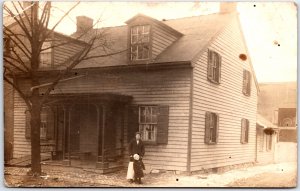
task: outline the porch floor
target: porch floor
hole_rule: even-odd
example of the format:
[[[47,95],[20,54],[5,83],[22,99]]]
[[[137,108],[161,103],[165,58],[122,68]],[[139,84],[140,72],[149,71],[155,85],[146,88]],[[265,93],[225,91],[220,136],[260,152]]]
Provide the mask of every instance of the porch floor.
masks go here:
[[[119,171],[123,169],[124,169],[124,165],[122,163],[118,162],[109,162],[109,164],[107,168],[97,168],[96,165],[96,161],[94,160],[87,160],[71,159],[71,165],[68,160],[54,160],[44,161],[43,164],[46,164],[52,166],[61,166],[77,168],[83,169],[87,171],[90,171],[102,174],[105,174]]]

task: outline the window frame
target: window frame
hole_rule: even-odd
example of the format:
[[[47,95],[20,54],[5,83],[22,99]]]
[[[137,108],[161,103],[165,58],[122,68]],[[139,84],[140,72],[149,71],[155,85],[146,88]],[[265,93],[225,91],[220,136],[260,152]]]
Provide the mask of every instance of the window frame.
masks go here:
[[[207,67],[207,79],[211,82],[215,84],[220,84],[221,82],[221,73],[222,57],[218,52],[208,49]]]
[[[130,34],[129,43],[130,49],[129,60],[133,62],[142,62],[150,59],[151,58],[152,42],[152,26],[149,24],[140,24],[138,25],[134,25],[129,27],[129,36]],[[139,47],[141,46],[143,50],[147,45],[148,47],[148,56],[146,57],[143,56],[143,52],[142,54],[142,58],[139,58]],[[146,42],[138,42],[138,39],[142,39],[143,39],[144,36],[148,36],[148,41]],[[136,50],[137,54],[135,58],[133,58],[133,47],[136,46]],[[141,27],[143,28],[143,32],[140,34],[139,33],[139,27]],[[134,43],[133,40],[133,36],[136,36],[137,42]],[[149,28],[148,32],[146,34],[145,29],[146,26],[150,27]],[[133,29],[136,28],[137,28],[136,34],[133,34]],[[139,37],[139,35],[141,35],[143,36],[140,38]]]
[[[219,115],[217,113],[211,112],[206,112],[205,117],[205,135],[204,140],[205,144],[212,145],[214,145],[218,143],[219,125]],[[215,134],[214,136],[215,140],[213,140],[212,130],[212,128]],[[209,129],[209,139],[207,138],[208,134],[207,130]],[[208,119],[207,120],[207,116],[209,116],[209,119]],[[207,121],[209,120],[209,122]],[[215,127],[212,127],[213,126]]]
[[[153,143],[153,144],[157,142],[158,134],[158,128],[159,106],[157,105],[139,105],[138,108],[138,119],[139,131],[141,134],[141,138],[143,142],[148,143]],[[142,108],[147,108],[150,107],[151,109],[151,115],[150,113],[151,118],[150,122],[147,122],[147,118],[145,114],[145,122],[142,122],[141,119],[142,116],[141,113]],[[153,137],[155,138],[153,140],[145,139],[145,131],[144,131],[147,125],[152,126],[154,128],[152,132],[154,133]],[[152,121],[153,113],[153,108],[157,109],[156,110],[156,122],[154,122]]]
[[[245,96],[250,96],[251,94],[251,80],[252,80],[251,76],[251,72],[248,70],[244,69],[243,72],[243,84],[242,91]]]
[[[241,144],[248,144],[249,142],[249,129],[250,123],[248,119],[242,118],[241,121],[241,135],[240,140]],[[247,126],[244,126],[245,125]]]

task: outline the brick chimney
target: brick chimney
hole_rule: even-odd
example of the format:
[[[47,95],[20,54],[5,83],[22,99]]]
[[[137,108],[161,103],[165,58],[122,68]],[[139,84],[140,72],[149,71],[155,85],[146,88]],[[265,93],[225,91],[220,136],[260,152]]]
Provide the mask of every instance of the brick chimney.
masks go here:
[[[237,12],[237,2],[221,2],[220,5],[220,13],[224,13],[224,14],[228,13],[232,13]]]
[[[79,33],[83,33],[86,32],[91,29],[93,28],[93,19],[90,18],[85,16],[78,16],[76,17],[77,21],[77,31],[75,32]]]

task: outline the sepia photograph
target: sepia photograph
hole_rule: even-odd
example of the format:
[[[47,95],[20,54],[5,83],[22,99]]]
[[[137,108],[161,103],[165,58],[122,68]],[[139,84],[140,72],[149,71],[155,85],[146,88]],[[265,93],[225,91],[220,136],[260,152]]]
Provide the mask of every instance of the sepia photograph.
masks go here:
[[[191,1],[187,2],[161,1],[141,1],[123,2],[101,1],[6,1],[2,3],[3,43],[3,117],[4,159],[3,186],[7,189],[20,187],[65,188],[158,188],[162,187],[227,188],[297,188],[297,182],[297,40],[297,3],[290,2]]]

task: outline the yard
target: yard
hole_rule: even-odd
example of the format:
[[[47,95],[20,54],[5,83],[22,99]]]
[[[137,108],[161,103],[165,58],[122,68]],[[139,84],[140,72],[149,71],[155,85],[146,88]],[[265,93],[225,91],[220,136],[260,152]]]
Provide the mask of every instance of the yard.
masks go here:
[[[281,163],[279,164],[272,164],[261,166],[256,166],[232,170],[221,174],[195,174],[190,176],[182,175],[177,175],[173,172],[169,172],[154,174],[153,173],[145,175],[142,185],[132,184],[125,179],[126,175],[126,171],[124,170],[118,173],[103,175],[77,168],[63,167],[56,167],[45,165],[43,165],[43,170],[47,175],[37,178],[27,175],[29,168],[11,167],[5,167],[5,182],[7,187],[141,187],[205,187],[295,187],[297,178],[297,163]]]

